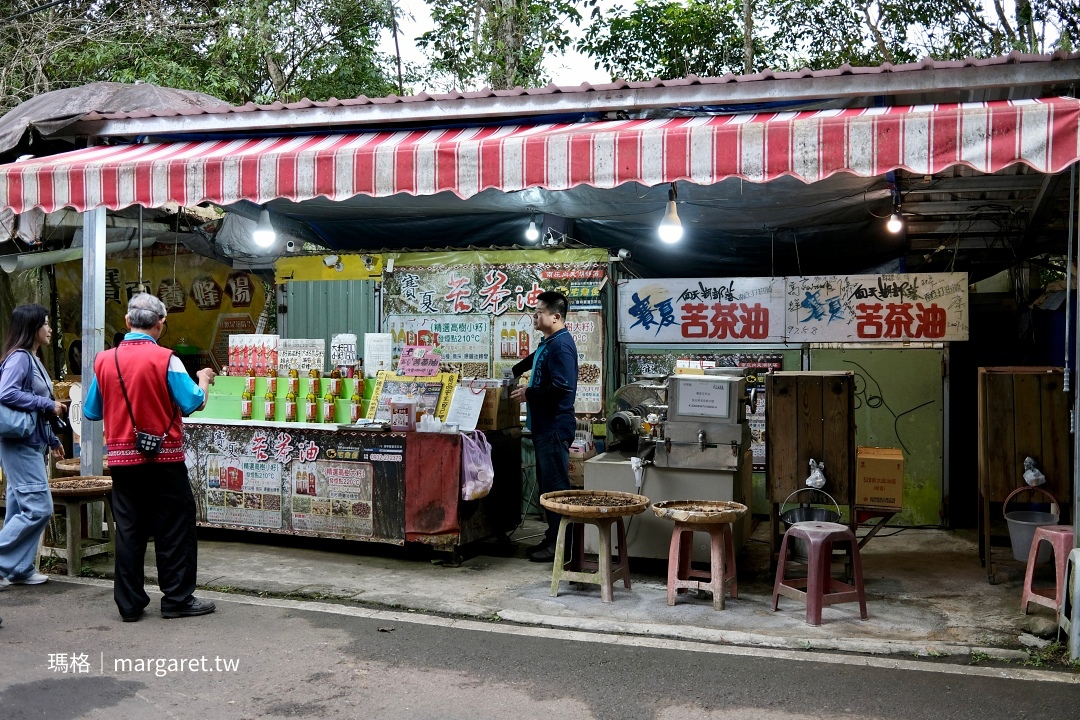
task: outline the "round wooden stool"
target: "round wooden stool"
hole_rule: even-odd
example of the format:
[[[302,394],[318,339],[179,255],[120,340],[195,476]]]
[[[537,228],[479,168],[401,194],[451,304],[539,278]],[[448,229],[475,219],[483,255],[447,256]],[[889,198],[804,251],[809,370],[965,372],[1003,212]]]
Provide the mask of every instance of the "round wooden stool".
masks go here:
[[[79,476],[81,472],[81,462],[80,458],[68,458],[55,462],[55,468],[58,476],[64,478],[69,478]],[[102,476],[111,476],[107,460],[102,460]]]
[[[40,555],[64,558],[67,562],[67,573],[70,577],[79,575],[83,558],[99,554],[114,552],[115,529],[110,500],[112,482],[110,477],[100,476],[78,476],[49,482],[55,506],[62,506],[66,522],[66,547],[60,548],[43,545],[44,535]],[[81,511],[83,507],[96,502],[103,502],[108,536],[104,541],[97,538],[82,538],[81,527]]]

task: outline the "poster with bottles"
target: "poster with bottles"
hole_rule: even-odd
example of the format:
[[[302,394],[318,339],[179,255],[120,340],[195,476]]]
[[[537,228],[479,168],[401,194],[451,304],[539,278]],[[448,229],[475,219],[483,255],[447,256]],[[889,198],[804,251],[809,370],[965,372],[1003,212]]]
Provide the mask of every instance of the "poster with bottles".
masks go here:
[[[196,518],[199,525],[403,544],[404,540],[404,505],[402,499],[404,484],[405,440],[401,434],[322,430],[317,428],[267,427],[232,424],[226,421],[190,419],[184,423],[186,461],[196,505]]]
[[[491,371],[492,318],[488,315],[470,314],[466,315],[388,315],[386,326],[392,335],[394,368],[398,364],[403,348],[410,346],[438,346],[442,353],[441,371],[458,373],[461,377],[489,378]]]
[[[206,467],[206,513],[208,522],[251,527],[280,529],[282,525],[281,504],[281,465],[274,461],[260,461],[246,457],[234,457],[215,453],[208,457]]]
[[[294,461],[289,467],[288,476],[293,488],[291,504],[293,530],[310,532],[337,534],[367,537],[373,534],[372,507],[372,485],[374,473],[372,464],[368,462],[324,461],[310,462]]]
[[[229,346],[228,357],[229,373],[233,375],[242,375],[252,369],[259,376],[265,375],[267,370],[276,370],[279,358],[279,346],[280,340],[278,335],[262,334],[235,334],[228,337]]]
[[[495,345],[495,355],[493,377],[498,378],[507,377],[515,365],[533,352],[543,337],[541,332],[533,329],[533,318],[531,314],[508,314],[496,318],[493,334],[493,341]]]

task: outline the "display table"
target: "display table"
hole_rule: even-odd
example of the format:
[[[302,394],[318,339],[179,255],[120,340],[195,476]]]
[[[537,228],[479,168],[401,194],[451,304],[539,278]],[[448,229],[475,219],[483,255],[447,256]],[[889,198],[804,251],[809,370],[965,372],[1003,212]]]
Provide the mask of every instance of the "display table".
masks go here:
[[[442,551],[455,552],[460,546],[491,536],[501,536],[516,527],[520,519],[520,431],[497,431],[486,433],[492,448],[495,478],[491,495],[476,502],[461,501],[461,436],[456,434],[384,432],[345,425],[200,419],[184,420],[185,442],[189,477],[196,500],[198,524],[202,526],[397,544],[416,542],[431,545]]]

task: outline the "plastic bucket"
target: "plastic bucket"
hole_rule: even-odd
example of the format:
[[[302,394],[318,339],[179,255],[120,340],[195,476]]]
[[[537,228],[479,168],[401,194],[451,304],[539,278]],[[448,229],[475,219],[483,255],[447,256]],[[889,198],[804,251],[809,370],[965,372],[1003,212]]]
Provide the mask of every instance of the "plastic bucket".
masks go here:
[[[832,497],[822,491],[811,488],[805,488],[793,492],[781,505],[780,519],[789,526],[801,522],[839,522],[841,518],[838,505]],[[819,492],[829,498],[836,507],[836,511],[826,508],[812,506],[808,504],[803,504],[785,511],[783,507],[793,496],[802,492]],[[793,556],[796,560],[803,561],[807,560],[809,555],[809,549],[805,541],[800,538],[793,538],[792,547]]]
[[[1057,501],[1050,493],[1040,488],[1021,487],[1013,491],[1007,498],[1003,506],[1003,513],[1008,526],[1014,560],[1026,563],[1028,559],[1035,532],[1038,527],[1054,525],[1058,524],[1060,517]],[[1008,503],[1016,494],[1025,491],[1041,492],[1051,499],[1051,512],[1035,511],[1030,510],[1006,512],[1004,510]],[[1054,549],[1048,542],[1039,547],[1035,562],[1042,563],[1050,561]]]

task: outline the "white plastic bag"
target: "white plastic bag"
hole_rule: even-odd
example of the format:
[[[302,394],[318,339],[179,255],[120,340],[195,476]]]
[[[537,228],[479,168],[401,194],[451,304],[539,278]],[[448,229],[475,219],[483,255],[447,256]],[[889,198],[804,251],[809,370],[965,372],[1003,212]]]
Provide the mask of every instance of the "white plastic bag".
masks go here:
[[[1027,485],[1033,487],[1038,487],[1046,482],[1046,477],[1037,467],[1035,459],[1031,457],[1026,457],[1024,463],[1025,470],[1023,474],[1024,480]]]
[[[812,459],[809,462],[811,472],[806,481],[806,486],[819,490],[823,488],[827,482],[823,472],[825,466],[823,462],[819,463]]]
[[[492,487],[494,474],[491,456],[491,447],[486,437],[482,431],[475,431],[471,433],[461,433],[462,441],[462,499],[466,501],[478,500],[488,495]]]

